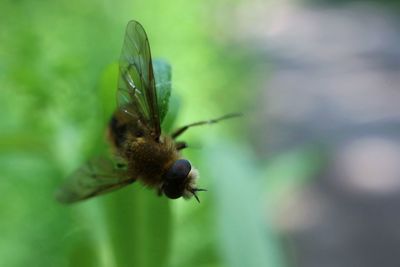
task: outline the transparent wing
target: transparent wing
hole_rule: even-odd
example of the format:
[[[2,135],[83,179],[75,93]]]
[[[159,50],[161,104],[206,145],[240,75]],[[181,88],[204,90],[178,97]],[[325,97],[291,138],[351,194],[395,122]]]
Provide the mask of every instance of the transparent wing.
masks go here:
[[[149,44],[147,36],[142,26],[136,21],[130,21],[127,26],[122,50],[120,58],[120,72],[117,97],[119,109],[126,110],[127,106],[134,109],[151,131],[154,138],[157,140],[161,133],[160,123],[160,117],[158,108],[157,99],[153,69]]]
[[[122,165],[118,167],[118,164],[106,158],[95,158],[88,162],[73,173],[56,193],[56,199],[62,203],[72,203],[110,192],[130,184],[136,180],[128,177],[126,170]]]

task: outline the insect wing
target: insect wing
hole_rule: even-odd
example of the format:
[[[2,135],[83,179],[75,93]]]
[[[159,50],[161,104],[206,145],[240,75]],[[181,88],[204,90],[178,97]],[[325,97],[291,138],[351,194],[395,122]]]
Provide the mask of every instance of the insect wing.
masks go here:
[[[95,158],[88,162],[83,166],[77,170],[69,177],[65,183],[56,193],[56,198],[59,202],[68,204],[110,192],[125,186],[136,181],[128,176],[124,168],[118,168],[114,162],[105,158]]]
[[[120,72],[117,97],[119,108],[128,113],[127,107],[134,109],[143,121],[150,129],[154,138],[158,139],[161,133],[160,118],[157,101],[157,97],[151,56],[149,44],[147,36],[141,24],[135,21],[130,21],[127,26],[122,50],[120,58]]]

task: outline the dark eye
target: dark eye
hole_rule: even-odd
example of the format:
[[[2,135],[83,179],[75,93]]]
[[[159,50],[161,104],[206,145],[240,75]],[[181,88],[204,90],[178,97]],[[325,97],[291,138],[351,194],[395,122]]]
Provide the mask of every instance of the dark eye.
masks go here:
[[[182,180],[186,178],[189,173],[191,169],[191,165],[188,160],[182,159],[180,159],[176,161],[175,162],[168,171],[165,175],[166,179],[169,180]]]
[[[171,199],[176,199],[182,196],[182,195],[184,191],[184,185],[183,180],[170,180],[165,182],[162,188],[163,191],[166,196]]]

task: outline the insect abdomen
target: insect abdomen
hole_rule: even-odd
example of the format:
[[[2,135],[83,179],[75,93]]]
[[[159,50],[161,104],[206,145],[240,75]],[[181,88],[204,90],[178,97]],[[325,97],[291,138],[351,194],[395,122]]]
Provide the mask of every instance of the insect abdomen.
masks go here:
[[[114,114],[111,119],[109,123],[110,133],[110,138],[116,147],[116,148],[120,149],[123,144],[125,141],[126,140],[127,126],[126,124],[120,124],[117,119],[115,114]]]

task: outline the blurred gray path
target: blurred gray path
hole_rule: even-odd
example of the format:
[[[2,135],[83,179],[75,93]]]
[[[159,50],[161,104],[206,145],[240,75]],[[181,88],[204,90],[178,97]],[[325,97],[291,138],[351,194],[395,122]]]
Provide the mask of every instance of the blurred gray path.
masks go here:
[[[334,7],[303,7],[283,6],[261,27],[251,34],[264,46],[274,67],[274,73],[265,86],[264,95],[259,101],[262,131],[253,131],[259,153],[273,155],[296,147],[317,144],[327,147],[331,160],[318,179],[292,199],[282,212],[282,229],[292,237],[295,257],[295,266],[308,267],[400,267],[400,31],[399,18],[394,17],[389,10],[363,4]]]

